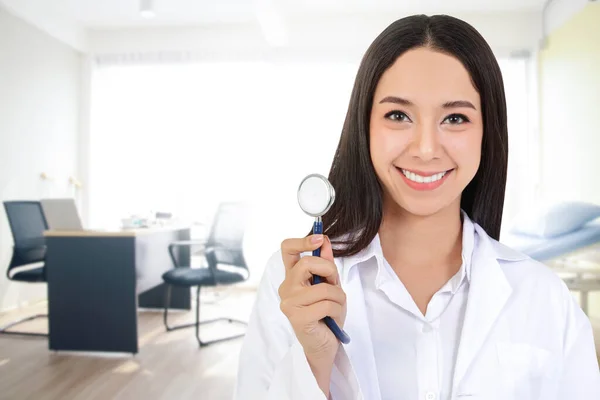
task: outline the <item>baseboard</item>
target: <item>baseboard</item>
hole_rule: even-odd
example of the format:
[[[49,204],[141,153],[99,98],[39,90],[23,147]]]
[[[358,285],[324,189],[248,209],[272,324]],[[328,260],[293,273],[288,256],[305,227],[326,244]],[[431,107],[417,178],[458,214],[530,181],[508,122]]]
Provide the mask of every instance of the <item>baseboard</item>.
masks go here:
[[[28,301],[24,301],[17,305],[4,308],[0,309],[0,314],[3,314],[18,311],[18,310],[31,307],[45,303],[47,303],[47,298],[39,298],[37,299],[30,300]]]

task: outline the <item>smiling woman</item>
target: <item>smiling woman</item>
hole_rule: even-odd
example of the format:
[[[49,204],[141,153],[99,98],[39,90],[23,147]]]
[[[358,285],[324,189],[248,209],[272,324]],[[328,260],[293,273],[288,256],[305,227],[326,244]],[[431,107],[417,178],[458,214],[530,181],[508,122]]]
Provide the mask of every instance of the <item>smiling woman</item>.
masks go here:
[[[563,400],[600,398],[600,375],[590,323],[564,284],[549,268],[499,243],[508,166],[508,124],[504,86],[500,67],[485,39],[471,26],[459,19],[443,15],[416,15],[395,21],[378,36],[367,51],[358,70],[346,118],[329,176],[337,198],[323,218],[323,235],[286,239],[268,261],[241,354],[236,399],[442,399]],[[353,339],[348,345],[340,343],[324,319],[331,318]],[[315,285],[314,274],[324,279]]]

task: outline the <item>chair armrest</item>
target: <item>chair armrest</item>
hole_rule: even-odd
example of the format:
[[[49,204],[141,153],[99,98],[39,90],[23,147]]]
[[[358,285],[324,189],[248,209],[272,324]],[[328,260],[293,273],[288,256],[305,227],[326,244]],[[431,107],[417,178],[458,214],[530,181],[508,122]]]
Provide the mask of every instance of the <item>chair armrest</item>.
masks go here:
[[[236,247],[233,247],[220,244],[212,244],[206,247],[205,248],[205,252],[208,253],[213,252],[217,250],[228,250],[235,251],[240,250]]]
[[[179,241],[174,241],[169,244],[168,249],[169,253],[174,267],[178,267],[181,266],[177,263],[177,259],[174,252],[175,248],[184,247],[189,247],[192,254],[196,255],[200,253],[204,253],[205,247],[205,241],[193,240],[181,240]],[[196,250],[191,250],[194,246],[201,247]]]
[[[198,240],[182,240],[180,241],[174,241],[169,244],[169,251],[172,252],[174,248],[179,247],[189,247],[193,254],[204,253],[205,249],[206,242]]]
[[[180,246],[194,246],[198,245],[205,246],[206,242],[207,241],[195,240],[180,240],[182,241],[177,241],[171,242],[169,246],[177,247]]]

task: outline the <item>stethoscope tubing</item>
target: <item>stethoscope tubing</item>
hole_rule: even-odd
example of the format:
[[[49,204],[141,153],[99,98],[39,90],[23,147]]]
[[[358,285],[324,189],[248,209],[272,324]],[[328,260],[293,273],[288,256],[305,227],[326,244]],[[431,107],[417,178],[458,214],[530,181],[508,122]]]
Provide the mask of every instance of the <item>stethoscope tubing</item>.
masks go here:
[[[350,342],[350,338],[346,332],[338,326],[338,325],[330,316],[326,316],[323,320],[328,327],[334,334],[339,341],[344,344],[348,344]],[[313,234],[323,234],[323,224],[319,217],[314,223],[313,228]],[[312,284],[319,284],[325,281],[323,278],[317,275],[313,275]],[[321,252],[321,248],[313,250],[312,255],[320,258]]]

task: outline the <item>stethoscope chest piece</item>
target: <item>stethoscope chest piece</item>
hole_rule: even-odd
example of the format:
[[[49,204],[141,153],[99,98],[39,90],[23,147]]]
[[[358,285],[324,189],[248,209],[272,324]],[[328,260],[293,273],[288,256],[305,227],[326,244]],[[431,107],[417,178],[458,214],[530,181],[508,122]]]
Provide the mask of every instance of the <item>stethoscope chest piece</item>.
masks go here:
[[[320,217],[329,211],[335,200],[335,190],[328,180],[323,176],[319,174],[311,174],[304,178],[300,184],[298,190],[298,202],[301,209],[307,214],[316,218]]]

